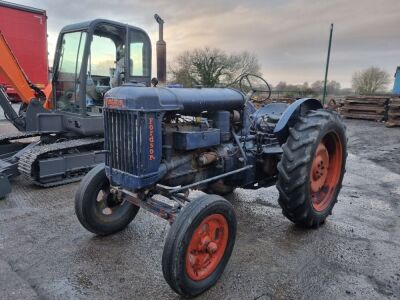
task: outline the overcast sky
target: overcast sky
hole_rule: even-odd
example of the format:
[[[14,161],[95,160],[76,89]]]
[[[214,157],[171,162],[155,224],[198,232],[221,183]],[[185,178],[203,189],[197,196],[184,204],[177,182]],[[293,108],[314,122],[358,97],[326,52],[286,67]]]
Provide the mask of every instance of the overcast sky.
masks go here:
[[[331,21],[335,24],[333,38],[329,79],[339,81],[343,87],[350,87],[352,73],[372,65],[383,68],[393,75],[400,62],[400,0],[313,0],[221,0],[182,1],[142,0],[83,0],[79,1],[41,0],[15,0],[14,2],[47,10],[50,60],[52,61],[56,39],[59,31],[64,25],[94,18],[106,18],[140,27],[147,31],[152,39],[154,52],[158,28],[153,16],[156,12],[165,19],[165,39],[167,43],[167,53],[169,61],[182,50],[206,46],[218,47],[230,52],[249,51],[257,55],[261,64],[264,77],[273,84],[283,81],[294,83],[312,82],[323,79],[328,43],[329,28]]]

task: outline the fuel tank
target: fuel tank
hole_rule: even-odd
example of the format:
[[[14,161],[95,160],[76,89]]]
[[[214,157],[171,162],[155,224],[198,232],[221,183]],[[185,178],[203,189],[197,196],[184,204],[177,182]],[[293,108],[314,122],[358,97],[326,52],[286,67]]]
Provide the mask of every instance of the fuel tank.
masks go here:
[[[196,114],[206,111],[211,112],[221,110],[229,111],[243,108],[245,104],[245,95],[241,92],[237,90],[229,88],[161,88],[163,87],[153,88],[126,85],[114,88],[108,91],[105,96],[105,106],[109,108],[148,111],[168,111],[175,110],[187,115]]]

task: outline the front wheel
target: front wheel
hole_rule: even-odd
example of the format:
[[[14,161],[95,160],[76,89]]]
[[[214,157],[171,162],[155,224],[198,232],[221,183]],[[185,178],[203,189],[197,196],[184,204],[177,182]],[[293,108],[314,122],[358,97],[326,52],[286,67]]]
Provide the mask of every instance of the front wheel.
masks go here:
[[[294,223],[307,227],[317,227],[324,222],[327,217],[332,211],[340,191],[345,170],[345,165],[347,154],[347,139],[345,133],[345,126],[337,113],[320,109],[316,111],[311,111],[299,119],[295,125],[290,130],[289,137],[284,145],[282,158],[278,165],[278,176],[277,187],[279,191],[279,203],[285,216]]]
[[[234,246],[236,233],[236,217],[232,206],[228,201],[221,197],[216,195],[205,195],[187,204],[172,225],[168,234],[164,248],[162,260],[162,268],[165,279],[172,289],[180,295],[193,297],[202,293],[214,285],[223,272],[232,252]]]
[[[119,231],[125,228],[135,217],[139,209],[139,207],[127,201],[118,200],[116,196],[110,193],[110,184],[105,172],[104,164],[100,164],[94,168],[84,177],[76,194],[75,199],[75,211],[79,221],[86,229],[98,235],[108,235]]]

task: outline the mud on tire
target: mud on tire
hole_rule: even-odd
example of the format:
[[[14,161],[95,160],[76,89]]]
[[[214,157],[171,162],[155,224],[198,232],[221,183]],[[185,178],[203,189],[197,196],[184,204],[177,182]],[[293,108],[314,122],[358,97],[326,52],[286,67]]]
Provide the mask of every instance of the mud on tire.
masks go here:
[[[326,217],[330,215],[335,204],[342,185],[343,176],[345,171],[345,163],[347,155],[347,139],[345,133],[345,126],[337,113],[321,109],[316,111],[310,111],[304,116],[299,118],[295,125],[289,129],[290,134],[286,142],[283,146],[283,153],[282,158],[278,165],[278,176],[277,187],[279,191],[279,203],[285,216],[294,223],[306,227],[317,227],[325,221]]]

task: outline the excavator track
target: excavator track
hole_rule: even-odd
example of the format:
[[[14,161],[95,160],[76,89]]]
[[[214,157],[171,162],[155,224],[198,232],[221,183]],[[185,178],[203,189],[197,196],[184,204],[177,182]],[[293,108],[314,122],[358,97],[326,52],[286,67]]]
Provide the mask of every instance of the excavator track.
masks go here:
[[[0,145],[9,143],[9,142],[13,140],[17,140],[21,139],[34,137],[42,135],[39,133],[31,133],[23,132],[19,132],[17,133],[0,135]]]
[[[56,143],[46,144],[41,144],[33,147],[21,156],[18,163],[18,169],[23,178],[29,183],[43,187],[49,187],[66,184],[80,180],[89,170],[93,166],[89,165],[83,165],[82,169],[76,170],[76,169],[63,175],[61,180],[58,176],[53,179],[46,178],[45,183],[39,175],[38,165],[40,161],[55,157],[62,157],[70,154],[83,153],[87,153],[102,149],[104,138],[82,138],[80,139],[72,139]]]

